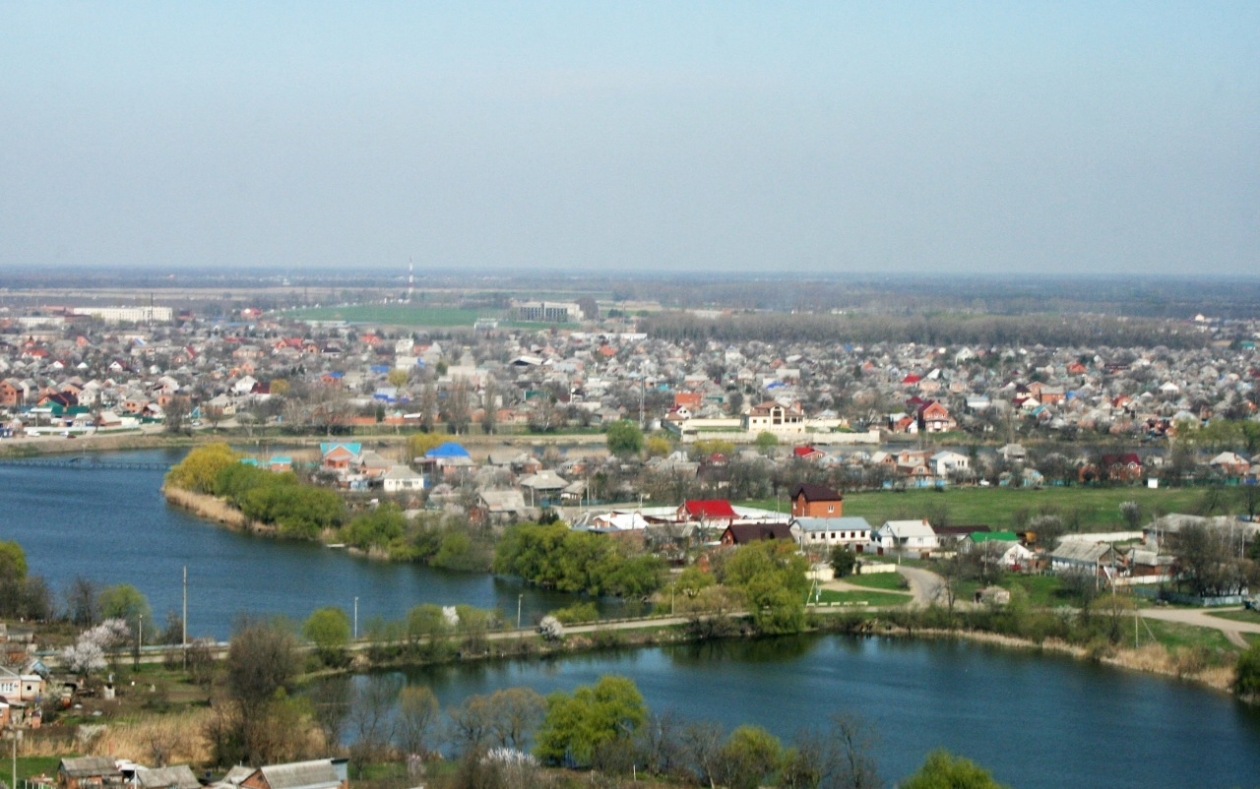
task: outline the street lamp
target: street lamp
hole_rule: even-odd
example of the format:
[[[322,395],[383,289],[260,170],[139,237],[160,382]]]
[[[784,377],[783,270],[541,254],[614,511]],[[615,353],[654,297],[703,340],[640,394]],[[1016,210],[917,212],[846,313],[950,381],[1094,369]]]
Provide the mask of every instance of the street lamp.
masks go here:
[[[523,592],[518,595],[517,627],[518,630],[520,630],[522,625],[522,612]]]
[[[358,603],[359,599],[356,595],[354,598],[353,630],[353,638],[356,642],[358,639]]]

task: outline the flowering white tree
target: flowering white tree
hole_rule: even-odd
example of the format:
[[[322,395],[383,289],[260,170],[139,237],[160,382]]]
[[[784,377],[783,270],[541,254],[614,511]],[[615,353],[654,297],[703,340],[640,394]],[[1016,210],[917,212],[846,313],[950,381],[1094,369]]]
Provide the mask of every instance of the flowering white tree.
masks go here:
[[[64,664],[72,673],[85,676],[97,670],[103,669],[106,665],[104,652],[98,644],[80,637],[76,644],[66,647],[63,651],[61,657]]]
[[[119,649],[129,641],[131,635],[130,630],[125,620],[117,618],[106,620],[100,624],[81,633],[73,646],[66,647],[61,656],[67,668],[75,673],[86,676],[107,666],[106,655]]]

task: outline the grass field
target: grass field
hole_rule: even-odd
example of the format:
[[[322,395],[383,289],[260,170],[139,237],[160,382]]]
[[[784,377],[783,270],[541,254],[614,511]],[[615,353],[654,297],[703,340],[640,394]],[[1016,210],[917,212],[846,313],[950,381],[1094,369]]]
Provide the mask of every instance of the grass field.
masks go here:
[[[1139,639],[1144,642],[1149,640],[1150,633],[1154,635],[1159,643],[1171,649],[1200,647],[1223,652],[1237,653],[1240,649],[1229,642],[1220,630],[1152,619],[1142,619],[1146,626],[1139,629]],[[1132,646],[1132,623],[1131,618],[1126,627],[1128,646]]]
[[[1253,610],[1245,610],[1208,612],[1210,616],[1233,621],[1248,622],[1256,624],[1260,624],[1260,614]]]
[[[55,756],[32,756],[28,757],[18,756],[17,761],[17,779],[21,781],[31,776],[40,775],[56,776],[61,757]],[[0,768],[0,772],[6,780],[11,776],[11,764],[6,757],[4,767]],[[67,756],[77,755],[68,752]]]
[[[908,591],[908,584],[903,576],[898,573],[878,573],[869,575],[856,575],[846,576],[842,580],[848,583],[866,588],[890,591]]]
[[[1082,531],[1112,531],[1126,528],[1119,507],[1122,502],[1132,500],[1141,504],[1145,521],[1155,512],[1193,512],[1203,493],[1197,490],[1177,489],[1151,489],[1132,487],[1110,488],[1088,488],[1084,487],[1032,489],[986,488],[952,488],[941,492],[929,490],[864,492],[846,494],[844,498],[844,515],[863,517],[875,527],[888,520],[900,519],[939,518],[942,513],[950,525],[987,525],[994,529],[1013,528],[1021,509],[1032,515],[1053,511],[1068,520],[1072,513],[1078,513]],[[764,499],[737,503],[785,511],[787,506],[782,500]]]
[[[836,591],[823,589],[819,591],[818,603],[864,604],[874,606],[890,606],[906,604],[911,600],[909,595],[875,591],[870,592],[862,591]]]
[[[342,320],[354,323],[368,323],[412,327],[471,327],[479,317],[498,317],[497,314],[453,307],[432,307],[413,305],[351,305],[343,307],[325,307],[297,310],[287,315],[291,317],[302,319],[331,321]]]

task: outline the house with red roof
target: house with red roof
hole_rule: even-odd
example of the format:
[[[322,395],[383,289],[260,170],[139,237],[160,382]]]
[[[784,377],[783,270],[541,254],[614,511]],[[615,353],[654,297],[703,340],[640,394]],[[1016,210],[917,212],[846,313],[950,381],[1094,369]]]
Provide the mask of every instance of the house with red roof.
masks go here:
[[[687,500],[678,509],[676,516],[679,521],[703,522],[710,522],[723,520],[734,521],[739,517],[728,500]]]
[[[793,448],[793,456],[798,459],[813,462],[817,462],[826,456],[824,452],[810,445],[797,446]]]
[[[940,401],[932,400],[919,408],[918,419],[920,430],[930,433],[947,432],[956,428],[956,422],[951,416],[947,408]]]

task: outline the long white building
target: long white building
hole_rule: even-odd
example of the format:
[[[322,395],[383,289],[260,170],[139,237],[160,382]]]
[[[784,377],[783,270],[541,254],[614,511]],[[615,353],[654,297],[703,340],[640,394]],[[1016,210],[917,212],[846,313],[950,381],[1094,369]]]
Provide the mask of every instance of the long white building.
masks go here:
[[[132,322],[136,323],[153,322],[170,322],[173,317],[173,309],[169,307],[149,306],[127,307],[75,307],[72,314],[95,317],[109,323]]]

